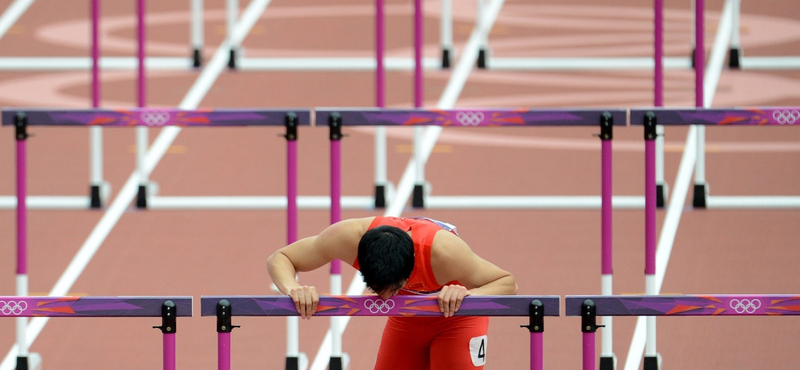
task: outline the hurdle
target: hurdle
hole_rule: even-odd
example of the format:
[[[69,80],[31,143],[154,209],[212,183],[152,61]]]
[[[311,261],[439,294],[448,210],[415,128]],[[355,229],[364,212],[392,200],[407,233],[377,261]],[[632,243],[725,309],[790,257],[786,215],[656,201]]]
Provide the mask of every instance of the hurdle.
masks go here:
[[[26,141],[29,136],[28,126],[40,125],[45,126],[87,126],[110,127],[172,126],[214,126],[285,125],[287,129],[287,188],[287,196],[270,200],[275,203],[281,202],[287,210],[287,235],[296,235],[297,223],[296,196],[297,177],[296,142],[298,125],[310,125],[310,112],[306,110],[178,110],[174,109],[90,110],[48,110],[24,109],[22,110],[3,110],[2,115],[2,124],[15,126],[16,152],[17,157],[16,166],[17,196],[16,218],[17,222],[17,295],[25,297],[28,293],[27,257],[27,196],[26,186],[27,180]],[[154,207],[158,207],[159,198],[153,198]],[[18,323],[18,330],[24,330],[24,323]],[[164,203],[169,203],[170,198],[166,198]]]
[[[708,109],[631,109],[630,118],[632,125],[644,124],[647,120],[653,120],[659,125],[692,125],[717,127],[730,126],[794,126],[800,117],[800,107],[754,107],[752,108]],[[755,209],[759,208],[774,209],[791,209],[800,208],[800,196],[711,196],[704,182],[695,184],[693,202],[694,208],[739,209]],[[700,177],[704,179],[704,173]]]
[[[758,316],[800,316],[800,296],[788,294],[737,294],[733,295],[719,294],[710,294],[706,295],[643,295],[629,296],[565,296],[565,316],[581,316],[581,323],[583,354],[583,370],[595,370],[594,336],[598,327],[595,323],[597,316]],[[646,362],[644,370],[661,368],[659,364],[654,368]]]
[[[627,122],[625,109],[569,109],[559,110],[537,109],[498,109],[490,108],[468,109],[387,109],[355,108],[315,108],[315,121],[319,126],[327,122],[330,127],[353,126],[402,126],[413,127],[430,126],[453,127],[505,127],[550,126],[566,127],[585,126],[598,126],[602,129],[599,136],[603,142],[601,146],[603,161],[610,171],[612,151],[611,143],[612,133],[611,126],[625,126]],[[523,209],[542,209],[557,208],[580,209],[599,209],[602,205],[601,196],[568,196],[558,197],[536,196],[507,197],[499,196],[442,196],[426,195],[424,187],[424,174],[419,164],[412,202],[415,208],[445,209],[492,208]],[[638,196],[614,196],[612,200],[614,207],[630,209],[643,208],[645,198]],[[414,155],[419,159],[417,150]]]
[[[0,317],[15,317],[19,320],[26,321],[28,317],[72,317],[77,318],[84,317],[162,317],[162,325],[152,327],[158,329],[163,333],[163,370],[176,370],[176,345],[177,317],[192,317],[192,297],[183,296],[169,297],[80,297],[70,296],[60,297],[0,296]],[[17,336],[18,355],[16,365],[16,370],[25,370],[34,368],[29,361],[28,348],[24,325],[21,331],[18,327]]]
[[[560,308],[560,296],[467,296],[454,316],[528,316],[530,321],[528,325],[522,325],[530,331],[530,370],[541,370],[543,365],[543,337],[545,316],[559,316]],[[232,316],[298,316],[295,306],[290,297],[284,296],[201,296],[201,316],[217,316],[218,350],[218,370],[230,370],[231,331],[238,326],[232,324]],[[321,296],[315,316],[349,317],[358,316],[442,317],[436,295],[416,296],[398,295],[384,301],[376,296]],[[342,370],[341,363],[336,367],[332,362],[331,370]]]

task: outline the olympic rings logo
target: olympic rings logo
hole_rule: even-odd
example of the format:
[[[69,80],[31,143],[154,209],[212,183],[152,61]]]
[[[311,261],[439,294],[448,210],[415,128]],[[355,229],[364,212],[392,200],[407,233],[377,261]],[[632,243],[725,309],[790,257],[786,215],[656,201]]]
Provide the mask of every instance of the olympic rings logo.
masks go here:
[[[772,115],[775,120],[780,124],[786,124],[791,125],[800,120],[800,111],[796,110],[775,110]]]
[[[379,313],[385,314],[395,307],[395,302],[390,299],[386,300],[382,300],[378,299],[378,300],[367,299],[364,303],[364,307],[372,313],[375,314]]]
[[[461,111],[456,114],[456,119],[461,125],[466,126],[477,126],[484,121],[485,117],[483,113],[478,111],[479,112],[469,112]]]
[[[752,314],[761,307],[761,303],[759,299],[744,299],[740,300],[736,299],[730,300],[730,307],[736,311],[737,313],[741,314],[745,313]]]
[[[7,301],[9,302],[4,301],[0,301],[0,313],[6,316],[13,315],[18,315],[22,314],[26,309],[27,311],[28,306],[26,301]]]
[[[140,113],[140,119],[148,126],[162,126],[167,123],[170,119],[170,115],[168,112],[150,111],[145,111]]]

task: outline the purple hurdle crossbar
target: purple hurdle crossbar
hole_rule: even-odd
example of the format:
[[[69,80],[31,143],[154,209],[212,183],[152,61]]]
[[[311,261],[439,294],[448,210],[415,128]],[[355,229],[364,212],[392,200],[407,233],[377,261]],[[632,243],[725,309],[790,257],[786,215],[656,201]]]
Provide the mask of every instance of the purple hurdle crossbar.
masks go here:
[[[647,113],[652,112],[657,118],[659,125],[690,125],[721,126],[763,126],[767,125],[780,126],[790,126],[800,122],[795,116],[800,117],[800,107],[745,107],[741,108],[734,108],[704,109],[700,108],[674,109],[657,108],[649,109],[631,109],[630,114],[631,125],[639,125]]]
[[[176,317],[192,317],[192,297],[56,297],[0,296],[0,300],[7,309],[0,311],[0,317],[162,317],[162,325],[154,327],[160,329],[163,334],[163,370],[172,370],[176,369]]]
[[[532,325],[526,326],[530,330],[531,350],[530,370],[541,370],[543,365],[543,316],[559,316],[560,308],[560,296],[467,296],[455,316],[530,316]],[[219,370],[230,370],[230,330],[238,326],[231,324],[230,318],[234,316],[298,316],[297,312],[291,298],[284,296],[202,296],[201,301],[201,316],[217,316]],[[414,295],[399,295],[385,301],[376,296],[321,296],[316,316],[402,316],[406,317],[421,316],[434,317],[442,315],[435,295],[418,296]],[[219,330],[228,331],[224,333]]]
[[[610,114],[614,125],[623,126],[627,124],[627,111],[623,109],[549,109],[506,109],[486,108],[441,110],[435,109],[387,109],[365,108],[344,108],[340,109],[326,108],[315,109],[316,122],[329,122],[332,115],[339,115],[342,126],[436,126],[459,127],[494,127],[507,126],[511,127],[528,126],[597,126],[601,117],[606,112]]]
[[[565,296],[566,316],[581,316],[583,336],[583,370],[595,370],[594,363],[594,331],[598,328],[594,324],[595,316],[791,316],[800,315],[800,295],[732,295],[711,294],[707,295],[670,295],[658,296],[654,295],[638,296]]]

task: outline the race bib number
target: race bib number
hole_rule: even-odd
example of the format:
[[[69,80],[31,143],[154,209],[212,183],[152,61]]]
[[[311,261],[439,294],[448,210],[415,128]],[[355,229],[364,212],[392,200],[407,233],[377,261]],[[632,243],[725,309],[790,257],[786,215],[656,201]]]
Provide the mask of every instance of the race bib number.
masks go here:
[[[482,336],[471,338],[469,345],[471,358],[473,365],[477,367],[485,365],[486,361],[486,346],[488,337],[485,335]]]

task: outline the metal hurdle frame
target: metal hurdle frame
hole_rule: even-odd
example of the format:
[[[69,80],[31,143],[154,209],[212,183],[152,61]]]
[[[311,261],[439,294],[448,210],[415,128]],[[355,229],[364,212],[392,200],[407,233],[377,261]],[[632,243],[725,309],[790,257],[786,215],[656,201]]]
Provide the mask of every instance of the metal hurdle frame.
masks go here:
[[[583,334],[583,370],[595,370],[595,332],[600,326],[595,324],[597,316],[646,316],[651,317],[664,316],[800,316],[800,296],[787,294],[740,294],[734,295],[716,294],[706,295],[671,295],[617,296],[565,296],[565,316],[581,316],[581,330]]]
[[[331,132],[331,224],[341,220],[341,209],[338,203],[341,196],[341,126],[368,125],[395,126],[413,126],[416,130],[425,125],[453,127],[542,126],[562,126],[599,125],[601,144],[601,195],[597,197],[586,196],[560,197],[552,200],[548,197],[452,196],[425,196],[421,178],[422,166],[417,166],[417,184],[414,188],[412,205],[417,208],[444,209],[481,208],[546,208],[555,207],[580,208],[600,208],[602,216],[601,239],[602,294],[612,295],[613,255],[613,202],[632,208],[641,207],[641,197],[613,197],[612,156],[613,125],[627,126],[626,110],[575,110],[479,109],[427,110],[347,109],[319,108],[315,111],[318,126],[327,121]],[[605,361],[612,361],[608,365],[613,366],[612,325],[611,318],[605,318],[604,322],[608,329],[604,334]],[[341,292],[341,261],[333,261],[331,267],[332,291]],[[338,323],[332,322],[332,335],[334,345],[333,356],[337,354]],[[415,145],[415,157],[419,163],[424,162],[419,156],[419,150]]]
[[[645,218],[645,289],[647,295],[657,295],[660,290],[660,282],[657,273],[663,277],[663,271],[657,271],[656,248],[663,244],[667,259],[671,249],[680,215],[687,192],[692,166],[700,156],[695,145],[700,139],[699,128],[709,125],[785,125],[777,119],[787,108],[767,108],[735,109],[668,109],[662,108],[640,109],[630,109],[630,125],[643,125],[645,142],[645,179],[646,195]],[[656,166],[655,145],[656,129],[657,125],[682,125],[691,125],[687,140],[687,148],[684,152],[676,182],[675,199],[670,202],[661,235],[661,240],[657,243],[655,170]],[[656,317],[646,317],[646,346],[644,366],[646,370],[659,369],[660,357],[656,349]],[[715,204],[713,197],[708,197],[703,200],[708,208],[724,208],[726,198],[721,198],[722,202]],[[800,201],[800,197],[780,197],[785,206]],[[773,201],[775,197],[749,197],[753,202]],[[696,191],[695,195],[705,193]]]
[[[522,325],[530,331],[530,370],[539,370],[543,369],[543,344],[544,316],[560,316],[560,296],[470,296],[465,298],[456,316],[526,316],[530,318],[529,325]],[[282,296],[202,296],[201,301],[201,316],[217,316],[216,328],[218,335],[218,370],[230,370],[231,330],[240,327],[232,324],[232,316],[298,316],[295,306],[290,297]],[[438,307],[437,297],[433,295],[423,297],[398,295],[384,301],[376,296],[321,296],[315,316],[329,316],[333,317],[350,316],[410,316],[443,317]],[[343,370],[340,363],[331,362],[330,370]]]
[[[791,118],[797,116],[800,120],[800,107],[752,107],[754,108],[706,109],[632,109],[630,117],[632,125],[637,125],[652,119],[659,125],[695,125],[699,127],[710,126],[793,126],[795,122]],[[695,184],[693,204],[696,208],[724,209],[735,208],[800,208],[800,196],[710,196],[703,180],[703,184]]]
[[[297,126],[310,124],[310,110],[207,110],[147,109],[117,110],[60,110],[19,109],[2,111],[3,125],[15,125],[16,155],[17,202],[20,206],[16,207],[17,231],[17,296],[28,296],[27,253],[27,180],[26,141],[29,136],[27,126],[36,125],[92,126],[120,127],[163,126],[225,126],[229,127],[253,125],[285,125],[287,129],[287,197],[274,197],[273,202],[282,202],[287,211],[287,237],[290,242],[297,239]],[[23,336],[26,324],[25,319],[19,319],[17,325],[18,336]],[[153,197],[149,200],[157,209],[160,198]],[[181,202],[180,197],[163,197],[166,204],[172,199]]]
[[[15,317],[19,320],[26,320],[31,317],[162,317],[162,325],[152,327],[158,329],[163,333],[163,370],[176,370],[176,343],[177,317],[192,317],[192,297],[183,296],[173,297],[54,297],[7,296],[0,298],[0,302],[4,303],[4,309],[0,313],[0,317]],[[23,331],[21,336],[18,330],[17,342],[18,350],[16,370],[27,370],[32,368],[29,362],[27,341]]]

